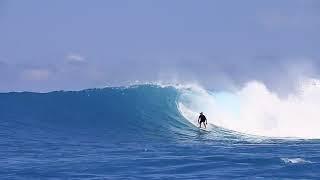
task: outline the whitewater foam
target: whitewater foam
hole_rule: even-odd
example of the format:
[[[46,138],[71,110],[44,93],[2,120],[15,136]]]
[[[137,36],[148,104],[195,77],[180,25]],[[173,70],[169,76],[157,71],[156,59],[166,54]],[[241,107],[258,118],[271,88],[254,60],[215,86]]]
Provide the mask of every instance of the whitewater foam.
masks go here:
[[[212,92],[201,89],[198,85],[195,89],[191,88],[181,90],[181,93],[178,105],[179,110],[184,117],[194,124],[199,112],[203,111],[208,118],[208,122],[231,130],[253,135],[280,138],[304,138],[311,139],[320,138],[320,123],[319,119],[320,115],[320,111],[317,110],[320,105],[320,80],[308,79],[303,81],[294,93],[290,93],[286,98],[281,98],[275,93],[269,90],[263,83],[256,81],[249,82],[242,88],[236,91]]]

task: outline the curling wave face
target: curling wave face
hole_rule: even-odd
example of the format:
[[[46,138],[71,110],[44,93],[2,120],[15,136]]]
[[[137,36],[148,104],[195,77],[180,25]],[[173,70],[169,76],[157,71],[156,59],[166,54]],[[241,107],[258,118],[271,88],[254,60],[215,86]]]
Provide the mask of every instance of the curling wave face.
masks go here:
[[[95,138],[100,137],[104,140],[115,141],[124,141],[141,140],[146,141],[158,139],[170,139],[175,136],[176,132],[182,132],[191,127],[190,124],[181,116],[177,110],[176,101],[179,92],[173,87],[161,87],[157,85],[138,85],[135,86],[116,88],[92,89],[80,91],[59,91],[47,93],[33,93],[29,92],[13,93],[0,93],[0,126],[7,130],[9,136],[11,130],[15,128],[17,136],[24,137],[29,133],[41,134],[40,131],[51,132],[50,135],[55,135],[58,133],[64,133],[69,137],[74,137],[83,135],[89,138],[91,137]]]

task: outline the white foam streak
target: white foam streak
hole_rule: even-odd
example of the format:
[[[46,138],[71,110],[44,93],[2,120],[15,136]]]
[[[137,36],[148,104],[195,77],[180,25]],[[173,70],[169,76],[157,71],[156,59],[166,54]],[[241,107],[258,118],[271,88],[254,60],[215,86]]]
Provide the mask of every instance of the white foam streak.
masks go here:
[[[302,164],[311,163],[313,162],[300,158],[281,158],[282,161],[287,164]]]

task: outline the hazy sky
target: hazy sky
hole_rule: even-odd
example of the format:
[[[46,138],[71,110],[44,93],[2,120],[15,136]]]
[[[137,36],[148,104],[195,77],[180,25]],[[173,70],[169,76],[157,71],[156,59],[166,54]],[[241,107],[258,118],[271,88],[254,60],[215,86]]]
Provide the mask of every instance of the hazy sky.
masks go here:
[[[154,1],[150,0],[141,1],[103,0],[56,0],[52,1],[34,0],[23,1],[19,0],[0,0],[0,91],[44,91],[64,89],[78,89],[127,84],[136,81],[197,82],[209,88],[228,88],[255,79],[265,82],[269,87],[277,89],[286,89],[301,76],[318,77],[320,70],[320,2],[315,0],[267,0],[263,1],[249,0],[240,1],[232,0],[209,1],[169,0]]]

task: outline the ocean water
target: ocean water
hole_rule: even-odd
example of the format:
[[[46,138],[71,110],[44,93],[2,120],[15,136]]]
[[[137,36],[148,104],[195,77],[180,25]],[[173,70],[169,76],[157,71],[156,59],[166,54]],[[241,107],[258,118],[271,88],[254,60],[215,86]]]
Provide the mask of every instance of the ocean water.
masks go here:
[[[239,98],[239,94],[232,94],[225,92],[210,92],[200,88],[190,87],[150,85],[138,85],[128,87],[93,89],[78,91],[59,91],[47,93],[33,93],[29,92],[11,93],[0,93],[0,179],[239,179],[318,179],[320,175],[320,141],[316,130],[309,130],[304,127],[296,128],[301,122],[292,121],[292,129],[288,128],[289,124],[280,120],[276,114],[263,112],[263,116],[269,117],[271,124],[259,119],[261,109],[269,109],[262,104],[257,110],[252,110],[252,118],[243,107],[249,107]],[[201,110],[209,119],[208,132],[202,131],[197,128],[196,119]],[[302,122],[308,123],[308,119],[303,119]]]

